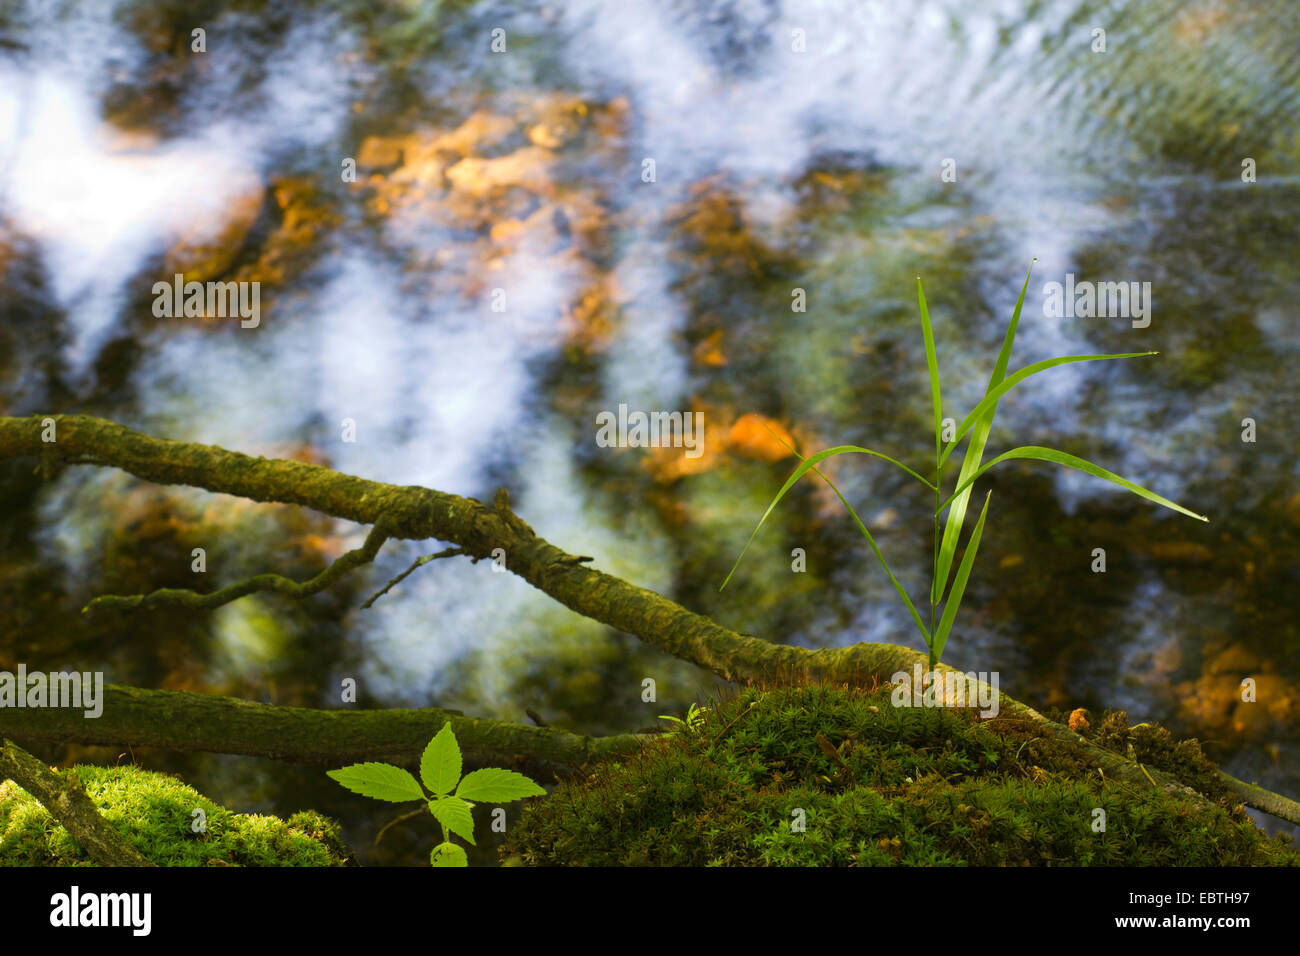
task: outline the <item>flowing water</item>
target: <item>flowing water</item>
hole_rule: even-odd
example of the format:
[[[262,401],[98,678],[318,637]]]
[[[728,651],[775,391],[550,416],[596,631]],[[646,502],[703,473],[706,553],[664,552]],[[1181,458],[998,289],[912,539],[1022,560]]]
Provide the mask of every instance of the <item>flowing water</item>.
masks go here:
[[[364,477],[486,498],[504,484],[518,513],[555,544],[740,631],[811,647],[920,639],[867,546],[827,490],[805,481],[780,507],[724,593],[718,587],[792,462],[763,425],[786,429],[805,448],[866,444],[922,469],[932,435],[914,280],[923,276],[936,330],[946,413],[959,420],[980,396],[1027,268],[1036,255],[1012,367],[1060,354],[1159,350],[1159,357],[1067,366],[1028,380],[1002,403],[989,452],[1042,443],[1088,458],[1212,518],[1205,526],[1053,465],[1004,464],[981,485],[994,492],[978,564],[944,659],[963,668],[1000,671],[1004,690],[1038,707],[1120,707],[1194,737],[1231,773],[1300,796],[1300,700],[1294,592],[1300,579],[1296,385],[1300,172],[1300,7],[1278,2],[823,2],[311,3],[0,3],[0,413],[94,413],[153,434],[321,463]],[[336,706],[340,679],[357,678],[365,707],[443,705],[514,720],[532,707],[554,725],[603,733],[643,728],[714,689],[712,677],[568,611],[513,576],[453,559],[423,567],[368,611],[358,605],[433,544],[390,543],[375,566],[308,602],[249,597],[212,614],[80,615],[90,596],[193,585],[191,549],[205,547],[211,587],[270,569],[306,579],[366,532],[304,511],[140,482],[114,471],[77,467],[45,483],[26,461],[0,463],[0,667],[105,669],[109,682],[225,693],[284,704]],[[343,792],[318,770],[245,758],[128,754],[177,773],[229,807],[287,814],[308,805],[341,817],[364,862],[423,862],[433,827],[408,823],[369,846],[390,812]],[[928,583],[931,499],[886,464],[845,455],[828,467],[918,603]],[[595,416],[619,408],[705,412],[705,454],[597,446]],[[174,275],[261,283],[261,321],[158,317],[153,286]],[[1150,289],[1146,317],[1052,317],[1044,285],[1131,281]],[[47,757],[114,761],[106,750],[67,748]],[[641,702],[643,678],[656,678],[659,701]],[[1258,701],[1240,702],[1242,678],[1256,680]]]

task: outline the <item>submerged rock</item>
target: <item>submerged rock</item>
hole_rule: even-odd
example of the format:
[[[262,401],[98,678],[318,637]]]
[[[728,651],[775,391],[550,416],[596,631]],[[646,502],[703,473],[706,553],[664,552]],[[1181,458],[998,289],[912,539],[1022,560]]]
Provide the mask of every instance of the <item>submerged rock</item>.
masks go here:
[[[233,199],[194,221],[177,236],[166,254],[163,270],[165,278],[181,272],[188,281],[205,282],[223,276],[230,271],[243,251],[253,229],[263,212],[266,196],[265,184],[258,178],[249,174],[233,192]]]

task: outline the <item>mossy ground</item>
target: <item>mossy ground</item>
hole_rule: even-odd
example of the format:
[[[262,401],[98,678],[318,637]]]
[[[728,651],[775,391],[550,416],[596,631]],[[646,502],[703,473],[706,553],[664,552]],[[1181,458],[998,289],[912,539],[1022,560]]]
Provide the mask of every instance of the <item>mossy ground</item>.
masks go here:
[[[751,688],[709,710],[701,726],[649,744],[640,755],[598,767],[587,779],[571,781],[529,806],[500,851],[505,859],[536,865],[1115,865],[1148,866],[1300,865],[1300,854],[1285,841],[1266,837],[1226,795],[1208,786],[1209,808],[1179,795],[1104,779],[1083,749],[1048,741],[1026,720],[1003,717],[981,721],[974,710],[893,707],[887,687],[871,691],[815,685],[763,691]],[[1162,729],[1128,728],[1120,715],[1109,715],[1098,727],[1093,742],[1130,745],[1152,764],[1178,773],[1194,786],[1208,779],[1209,763],[1194,742],[1174,743]],[[1097,808],[1105,811],[1105,831],[1094,831]],[[792,826],[802,809],[806,830]]]
[[[303,811],[286,820],[266,815],[236,814],[206,798],[177,778],[128,766],[113,768],[83,765],[73,768],[105,819],[119,829],[134,848],[157,865],[168,866],[343,866],[353,854],[338,840],[338,824],[313,811]],[[0,783],[0,866],[89,866],[94,864],[63,827],[52,818],[41,804],[11,781]],[[206,815],[206,832],[192,832],[193,810],[201,808]]]

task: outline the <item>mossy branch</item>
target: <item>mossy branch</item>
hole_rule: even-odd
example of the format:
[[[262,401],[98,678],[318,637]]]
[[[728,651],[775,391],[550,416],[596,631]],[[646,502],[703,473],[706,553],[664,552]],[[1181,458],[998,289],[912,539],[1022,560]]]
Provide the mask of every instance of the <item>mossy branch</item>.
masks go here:
[[[488,559],[496,548],[504,550],[506,568],[576,612],[636,636],[673,655],[732,680],[802,668],[809,652],[738,634],[655,593],[589,567],[586,555],[571,555],[537,536],[510,508],[504,490],[490,504],[417,486],[397,486],[355,477],[303,462],[254,457],[211,446],[155,438],[103,419],[79,415],[53,415],[56,442],[42,442],[43,417],[0,417],[0,459],[31,455],[60,464],[87,463],[115,467],[150,482],[193,486],[258,501],[294,504],[366,525],[387,517],[389,537],[412,540],[436,539],[452,543],[473,559]]]
[[[1219,780],[1241,799],[1245,804],[1296,824],[1300,824],[1300,803],[1285,796],[1267,790],[1257,785],[1244,782],[1222,771],[1218,771]]]
[[[158,589],[148,594],[127,596],[105,595],[94,598],[83,609],[83,613],[99,607],[126,611],[159,606],[181,606],[198,610],[211,610],[253,593],[261,591],[273,591],[301,599],[322,591],[359,566],[372,562],[388,536],[386,519],[381,518],[373,527],[362,547],[345,553],[320,573],[307,581],[301,583],[275,573],[257,575],[206,594],[187,589]]]
[[[8,739],[0,739],[0,780],[11,779],[42,804],[49,813],[65,827],[68,832],[96,863],[105,866],[121,866],[144,867],[154,865],[131,846],[117,830],[103,818],[73,772],[55,774],[41,761]]]
[[[595,737],[505,721],[466,717],[454,711],[435,709],[335,710],[283,707],[210,694],[104,685],[102,714],[98,719],[86,719],[81,712],[62,708],[0,708],[0,733],[20,740],[122,747],[155,747],[185,752],[201,751],[256,756],[328,767],[369,760],[416,766],[429,740],[449,721],[468,765],[501,766],[539,777],[636,751],[646,738],[635,734]]]
[[[734,682],[749,683],[812,680],[858,684],[888,681],[896,671],[911,673],[916,662],[928,669],[928,656],[890,643],[815,650],[782,645],[732,631],[656,593],[584,565],[587,556],[570,555],[541,538],[511,510],[503,489],[491,504],[417,486],[399,486],[362,479],[303,462],[257,458],[212,446],[154,438],[103,419],[78,415],[55,415],[56,442],[42,442],[42,417],[0,417],[0,459],[35,454],[43,463],[92,464],[116,467],[150,482],[190,485],[259,501],[295,504],[363,524],[376,524],[384,518],[391,538],[447,540],[474,559],[488,558],[498,547],[506,553],[506,568],[575,612],[628,633],[676,657]],[[1035,721],[1045,732],[1083,747],[1109,775],[1138,785],[1185,788],[1167,774],[1151,771],[1151,779],[1135,762],[1099,748],[1006,695],[1001,695],[1002,713]],[[1249,805],[1300,824],[1295,802],[1223,775],[1225,784]],[[177,740],[178,749],[221,749],[226,727],[205,732],[202,744]],[[91,724],[105,725],[109,710],[95,722],[79,720],[63,739],[96,742]],[[261,749],[225,751],[281,755],[259,732],[242,745]],[[139,729],[143,737],[159,720],[155,713]],[[0,728],[7,726],[14,711],[0,712]],[[155,692],[116,688],[119,693],[148,694]],[[301,716],[334,712],[298,711]],[[935,670],[952,671],[941,663]]]

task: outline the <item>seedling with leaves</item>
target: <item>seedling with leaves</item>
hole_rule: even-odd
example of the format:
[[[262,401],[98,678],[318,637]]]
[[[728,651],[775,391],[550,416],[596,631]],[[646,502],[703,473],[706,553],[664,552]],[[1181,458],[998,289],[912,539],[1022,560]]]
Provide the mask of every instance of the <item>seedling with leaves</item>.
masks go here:
[[[927,647],[931,669],[939,662],[968,582],[983,531],[991,491],[987,497],[948,590],[953,561],[974,483],[995,465],[1008,460],[1037,460],[1063,465],[1106,480],[1151,501],[1203,522],[1210,520],[1094,464],[1064,452],[1039,446],[1020,446],[1002,454],[980,466],[999,401],[1020,382],[1040,372],[1069,363],[1150,356],[1157,352],[1064,356],[1033,363],[1010,375],[1006,374],[1029,279],[1027,274],[982,400],[963,419],[946,445],[943,441],[940,380],[933,333],[921,282],[918,276],[918,299],[931,392],[935,443],[933,482],[889,456],[868,448],[847,445],[826,449],[806,458],[791,448],[802,461],[772,500],[720,589],[725,588],[757,533],[782,498],[798,480],[811,470],[827,482],[855,521],[908,610]],[[934,492],[934,544],[928,628],[905,590],[889,568],[871,533],[831,480],[816,467],[831,457],[849,453],[867,454],[891,463]],[[968,433],[970,437],[953,493],[945,499],[942,494],[943,467],[955,447]],[[946,524],[940,520],[945,508],[949,510]]]
[[[468,866],[468,857],[463,848],[450,840],[453,833],[474,844],[472,810],[475,802],[502,803],[545,794],[545,789],[523,774],[500,768],[485,768],[473,771],[462,778],[462,755],[450,723],[444,725],[426,747],[420,763],[420,778],[434,797],[429,798],[420,784],[407,770],[386,763],[368,762],[328,771],[327,775],[347,789],[364,796],[389,802],[427,801],[428,809],[442,827],[444,841],[432,849],[431,860],[432,866]]]
[[[703,725],[708,708],[702,708],[693,702],[689,709],[685,720],[670,715],[660,715],[659,719],[671,721],[679,725],[682,731],[697,732]],[[679,731],[668,731],[663,734],[664,738],[669,738]]]

